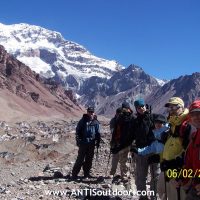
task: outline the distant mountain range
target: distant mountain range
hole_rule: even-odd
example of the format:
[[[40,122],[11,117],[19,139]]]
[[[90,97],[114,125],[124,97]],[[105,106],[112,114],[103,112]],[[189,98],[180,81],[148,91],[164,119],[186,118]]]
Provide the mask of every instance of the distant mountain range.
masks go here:
[[[82,46],[74,42],[65,40],[60,33],[48,30],[41,27],[25,24],[20,24],[8,25],[0,24],[0,44],[4,46],[8,53],[28,66],[33,70],[34,77],[39,76],[42,84],[55,96],[60,97],[57,93],[53,92],[52,88],[62,91],[62,100],[64,100],[63,94],[68,96],[69,100],[73,103],[75,110],[79,110],[81,105],[85,106],[94,105],[98,114],[110,116],[114,113],[115,109],[120,106],[123,101],[128,101],[132,107],[134,100],[141,97],[151,104],[155,112],[165,112],[163,106],[166,101],[172,96],[179,96],[183,98],[187,105],[193,100],[200,97],[199,91],[200,91],[199,73],[195,73],[191,75],[183,76],[170,81],[159,80],[145,73],[141,67],[132,64],[126,68],[115,61],[110,61],[94,56]],[[40,98],[39,103],[42,104],[42,98]],[[19,88],[23,88],[26,84],[22,87],[15,85]],[[78,99],[76,101],[75,94]],[[30,98],[32,98],[29,93]]]

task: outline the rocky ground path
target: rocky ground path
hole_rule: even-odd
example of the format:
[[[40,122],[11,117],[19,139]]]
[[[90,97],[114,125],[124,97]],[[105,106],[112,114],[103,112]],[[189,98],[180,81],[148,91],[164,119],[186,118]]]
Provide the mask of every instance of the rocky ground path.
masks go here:
[[[0,199],[9,200],[34,200],[41,199],[45,200],[54,199],[96,199],[94,198],[85,197],[91,193],[102,194],[110,194],[107,192],[116,191],[121,191],[122,195],[110,197],[104,197],[100,199],[137,199],[136,196],[128,195],[127,191],[130,189],[136,191],[133,176],[128,184],[116,181],[115,182],[106,175],[109,175],[110,162],[108,166],[109,152],[109,141],[110,135],[108,121],[101,121],[103,141],[99,150],[98,159],[94,157],[92,173],[94,177],[89,179],[82,179],[82,171],[80,174],[80,178],[76,180],[72,180],[70,177],[71,170],[77,155],[77,151],[78,149],[75,144],[75,128],[78,121],[51,121],[49,122],[37,121],[29,123],[27,122],[21,122],[10,125],[2,121],[0,123]],[[78,192],[83,192],[82,194],[78,194]]]

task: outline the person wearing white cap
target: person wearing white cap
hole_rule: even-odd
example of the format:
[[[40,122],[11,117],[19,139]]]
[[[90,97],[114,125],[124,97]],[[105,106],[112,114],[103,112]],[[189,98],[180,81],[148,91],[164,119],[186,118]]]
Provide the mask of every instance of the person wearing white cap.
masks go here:
[[[189,135],[187,134],[182,132],[182,130],[189,130],[181,128],[184,126],[190,126],[187,119],[188,113],[188,109],[184,107],[184,103],[182,99],[178,97],[173,97],[169,99],[169,100],[165,105],[169,114],[168,118],[168,122],[170,125],[170,129],[169,136],[164,146],[163,155],[163,159],[161,163],[161,171],[165,172],[166,192],[166,193],[168,200],[174,200],[185,199],[185,191],[178,185],[176,180],[174,179],[178,177],[171,177],[167,176],[167,172],[170,170],[178,170],[182,168],[183,166],[183,157],[184,147],[186,148],[188,141],[186,135]],[[184,135],[184,141],[182,137],[182,136]],[[161,182],[160,179],[159,182]],[[161,178],[160,176],[159,179]]]

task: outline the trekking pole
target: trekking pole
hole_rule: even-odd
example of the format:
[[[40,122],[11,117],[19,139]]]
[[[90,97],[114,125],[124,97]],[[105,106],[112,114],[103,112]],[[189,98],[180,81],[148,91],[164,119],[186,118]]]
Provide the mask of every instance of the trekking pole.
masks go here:
[[[166,179],[165,170],[163,173],[164,177],[165,191],[165,200],[167,200],[167,190]]]
[[[180,189],[180,187],[178,187],[177,189],[176,187],[177,193],[177,200],[181,200]]]
[[[155,193],[155,200],[157,200],[157,192],[155,180],[154,168],[153,164],[154,165],[154,163],[152,164],[150,164],[152,172],[153,185]]]
[[[128,168],[129,176],[131,176],[131,172],[132,164],[132,156],[129,151],[128,158]]]
[[[107,173],[110,160],[111,154],[111,153],[110,151],[107,164],[105,173],[105,177],[107,177]]]
[[[98,162],[99,152],[98,153],[99,148],[97,148],[96,154],[95,167],[96,167]]]

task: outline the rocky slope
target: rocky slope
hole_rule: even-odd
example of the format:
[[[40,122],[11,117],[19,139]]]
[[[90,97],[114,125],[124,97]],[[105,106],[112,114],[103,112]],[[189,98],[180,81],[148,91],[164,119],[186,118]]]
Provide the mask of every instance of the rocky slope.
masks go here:
[[[152,92],[150,96],[146,99],[152,106],[154,112],[158,112],[165,113],[166,111],[164,107],[165,104],[168,100],[170,98],[173,96],[177,96],[182,98],[185,102],[185,106],[188,107],[192,102],[193,101],[197,99],[200,99],[200,73],[196,72],[191,75],[188,75],[182,76],[176,79],[171,80],[162,87],[156,91]]]
[[[34,117],[49,117],[51,116],[56,118],[70,116],[78,116],[82,110],[73,98],[73,96],[70,92],[65,90],[57,84],[49,83],[51,82],[44,83],[38,74],[34,72],[28,67],[10,55],[6,52],[3,46],[0,46],[0,102],[3,104],[0,114],[1,119],[8,120],[13,119],[17,119],[21,117],[25,117],[29,118]]]
[[[123,101],[129,102],[130,106],[133,108],[134,99],[141,98],[147,99],[145,98],[150,95],[154,91],[155,91],[161,87],[158,83],[156,79],[149,75],[144,72],[142,68],[131,64],[128,68],[124,69],[119,72],[115,73],[110,79],[103,79],[96,77],[92,77],[86,81],[84,83],[80,91],[82,95],[80,99],[81,104],[87,105],[93,104],[96,108],[98,114],[110,116],[114,114],[115,110],[121,105]]]

